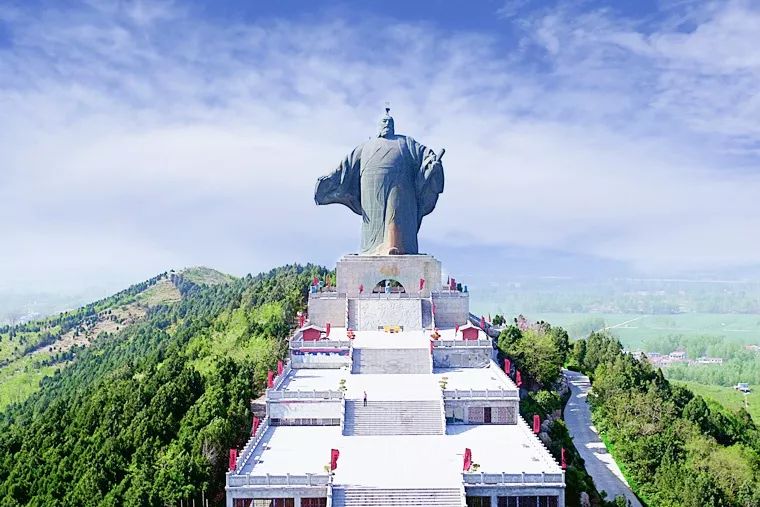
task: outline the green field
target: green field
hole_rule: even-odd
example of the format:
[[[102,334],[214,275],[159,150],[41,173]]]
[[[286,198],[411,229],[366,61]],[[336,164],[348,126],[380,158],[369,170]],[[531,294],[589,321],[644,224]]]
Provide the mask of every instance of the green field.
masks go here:
[[[732,341],[749,344],[760,344],[760,314],[706,314],[690,313],[659,315],[637,314],[581,313],[537,313],[525,315],[532,321],[543,320],[566,329],[573,338],[585,337],[592,331],[607,328],[619,339],[626,348],[634,349],[640,346],[645,338],[672,335],[706,335],[723,336]]]
[[[671,382],[684,386],[706,399],[712,400],[733,411],[735,411],[744,406],[745,399],[745,395],[731,387],[716,386],[687,381],[679,381],[671,380]],[[760,422],[760,386],[751,386],[753,391],[746,396],[748,411],[755,421]]]

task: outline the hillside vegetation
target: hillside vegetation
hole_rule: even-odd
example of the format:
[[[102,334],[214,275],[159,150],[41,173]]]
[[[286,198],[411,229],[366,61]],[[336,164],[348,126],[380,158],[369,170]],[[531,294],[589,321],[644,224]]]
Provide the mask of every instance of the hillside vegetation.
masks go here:
[[[183,499],[207,497],[216,506],[224,503],[223,491],[228,449],[243,446],[250,432],[250,401],[262,393],[267,371],[282,357],[294,313],[303,308],[308,284],[314,275],[322,277],[326,271],[313,266],[288,266],[260,275],[204,287],[176,273],[171,281],[183,298],[175,302],[147,308],[144,317],[79,351],[72,363],[42,381],[42,388],[23,402],[10,405],[0,416],[0,506],[36,505],[59,506],[153,506],[176,505]],[[59,334],[75,329],[71,314],[45,322]],[[119,301],[153,297],[145,288],[114,296]],[[74,314],[93,317],[108,306],[97,303]],[[15,329],[13,334],[40,332]]]
[[[635,492],[650,505],[665,506],[697,506],[712,505],[751,506],[760,505],[760,431],[744,409],[732,412],[666,380],[660,370],[655,371],[648,362],[638,360],[624,352],[619,342],[608,335],[593,333],[589,338],[575,343],[571,360],[578,369],[592,376],[592,390],[590,396],[594,423],[614,451],[615,459],[622,465]]]

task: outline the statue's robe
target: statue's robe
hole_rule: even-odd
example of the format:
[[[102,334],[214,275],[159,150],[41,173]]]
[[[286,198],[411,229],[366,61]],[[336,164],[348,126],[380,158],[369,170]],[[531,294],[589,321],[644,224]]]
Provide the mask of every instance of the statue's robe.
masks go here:
[[[399,135],[374,138],[356,147],[340,164],[336,170],[318,180],[315,192],[315,200],[317,204],[341,203],[363,217],[361,251],[363,255],[418,254],[417,234],[424,216],[433,210],[444,185],[443,169],[440,161],[428,162],[423,168],[423,164],[433,152],[410,137]]]

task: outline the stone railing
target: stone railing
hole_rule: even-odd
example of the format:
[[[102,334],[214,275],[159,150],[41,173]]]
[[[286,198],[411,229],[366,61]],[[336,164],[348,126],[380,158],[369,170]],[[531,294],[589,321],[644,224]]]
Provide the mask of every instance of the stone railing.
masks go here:
[[[453,290],[444,289],[439,291],[432,291],[431,295],[435,298],[450,298],[469,297],[469,292],[464,292]]]
[[[289,391],[285,390],[281,391],[273,390],[267,390],[267,401],[272,401],[286,399],[304,399],[327,400],[335,400],[343,398],[343,392],[334,390],[295,390]]]
[[[261,423],[256,432],[248,441],[238,457],[235,473],[236,472],[242,469],[251,457],[252,454],[256,447],[263,437],[269,427],[269,419],[267,416]]]
[[[309,292],[309,299],[341,299],[346,297],[346,293],[336,292],[338,291],[324,290],[317,292]]]
[[[290,350],[298,350],[304,348],[324,348],[347,349],[351,347],[351,340],[316,340],[312,341],[310,340],[306,341],[302,340],[292,340],[290,343]]]
[[[256,475],[252,474],[236,475],[227,474],[227,486],[232,487],[255,486],[327,486],[330,482],[330,476],[327,474],[315,474],[307,473],[305,474],[297,474],[275,475],[268,474]]]
[[[438,339],[432,341],[434,349],[439,347],[443,348],[464,347],[483,347],[492,348],[492,341],[488,339],[470,340],[458,339]]]
[[[444,399],[510,399],[519,400],[519,396],[517,390],[504,390],[506,389],[490,390],[464,389],[444,389],[442,392]]]
[[[355,297],[357,299],[361,299],[365,300],[369,299],[373,300],[394,299],[422,299],[422,295],[419,293],[395,292],[368,292],[370,293],[365,292]]]
[[[521,473],[517,474],[505,473],[482,473],[463,472],[463,481],[465,485],[524,485],[529,486],[533,485],[556,486],[564,485],[564,473]]]

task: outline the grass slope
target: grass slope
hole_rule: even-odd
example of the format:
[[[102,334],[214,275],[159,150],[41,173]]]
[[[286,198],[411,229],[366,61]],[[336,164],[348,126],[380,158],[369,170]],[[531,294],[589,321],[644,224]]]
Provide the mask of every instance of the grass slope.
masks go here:
[[[745,406],[745,395],[731,387],[709,385],[688,381],[671,380],[672,383],[684,386],[694,393],[701,396],[706,399],[716,402],[731,411],[736,411]],[[760,386],[752,386],[752,392],[747,395],[746,400],[748,405],[747,410],[755,422],[760,424]]]

